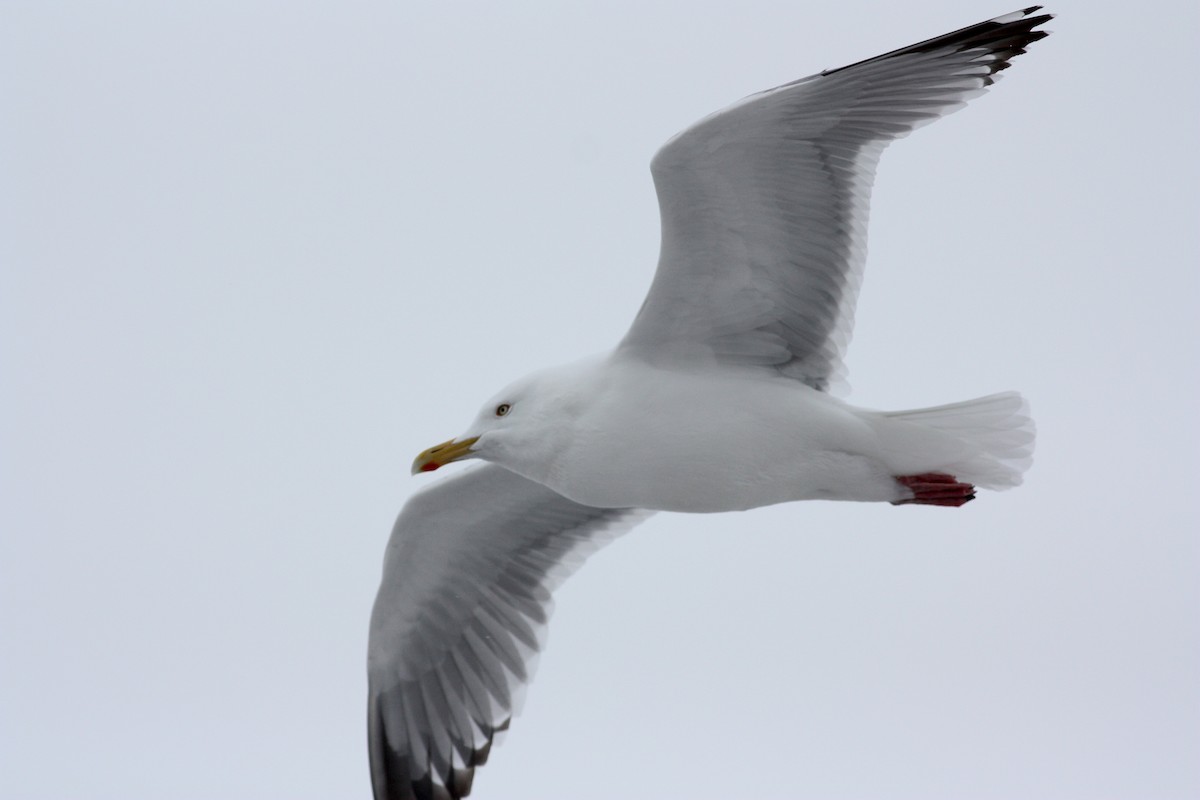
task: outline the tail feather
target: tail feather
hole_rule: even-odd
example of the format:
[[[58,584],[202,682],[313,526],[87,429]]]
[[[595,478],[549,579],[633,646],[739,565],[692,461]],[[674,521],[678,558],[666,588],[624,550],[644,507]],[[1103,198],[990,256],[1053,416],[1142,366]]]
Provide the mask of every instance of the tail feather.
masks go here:
[[[984,488],[1001,490],[1017,486],[1031,464],[1035,438],[1035,425],[1030,416],[1028,402],[1017,392],[1006,392],[966,401],[935,407],[884,413],[880,416],[888,422],[878,428],[886,452],[896,461],[897,475],[934,470],[947,473]]]

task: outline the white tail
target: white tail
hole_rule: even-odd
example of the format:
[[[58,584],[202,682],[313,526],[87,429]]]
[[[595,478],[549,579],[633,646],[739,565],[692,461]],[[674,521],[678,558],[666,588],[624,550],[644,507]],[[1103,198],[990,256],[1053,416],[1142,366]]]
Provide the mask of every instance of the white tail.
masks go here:
[[[1001,490],[1020,485],[1023,473],[1031,466],[1035,435],[1035,425],[1029,414],[1029,404],[1017,392],[1006,392],[947,405],[879,414],[884,423],[876,426],[889,461],[902,474],[931,470],[944,472],[983,488]],[[896,426],[890,422],[907,423]]]

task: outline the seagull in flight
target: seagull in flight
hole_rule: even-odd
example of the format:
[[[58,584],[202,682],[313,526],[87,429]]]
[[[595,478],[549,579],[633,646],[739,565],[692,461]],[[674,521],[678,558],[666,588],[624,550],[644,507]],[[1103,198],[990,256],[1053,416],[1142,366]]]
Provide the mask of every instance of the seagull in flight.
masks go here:
[[[1052,17],[1035,6],[752,95],[701,120],[669,140],[651,161],[663,227],[659,263],[648,294],[625,337],[607,354],[524,376],[489,399],[461,435],[419,453],[412,472],[423,473],[466,458],[483,462],[434,483],[407,501],[392,531],[370,625],[368,723],[371,778],[376,800],[457,800],[470,794],[476,769],[487,761],[496,734],[510,725],[516,693],[529,680],[531,659],[541,646],[554,588],[592,552],[657,511],[719,513],[811,498],[957,508],[974,499],[978,488],[1001,490],[1018,485],[1031,462],[1035,431],[1024,400],[1014,391],[915,411],[874,411],[853,406],[836,397],[865,260],[869,197],[878,158],[887,145],[982,94],[1027,46],[1048,34],[1038,28]]]

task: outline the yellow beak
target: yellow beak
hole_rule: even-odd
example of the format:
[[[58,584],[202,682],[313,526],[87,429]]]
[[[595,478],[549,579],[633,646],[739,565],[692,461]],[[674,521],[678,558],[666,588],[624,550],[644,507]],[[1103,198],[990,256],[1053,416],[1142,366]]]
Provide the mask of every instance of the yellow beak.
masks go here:
[[[472,452],[471,447],[480,437],[471,437],[461,441],[451,440],[434,446],[420,453],[413,462],[412,471],[413,475],[423,472],[433,471],[446,464],[466,457]]]

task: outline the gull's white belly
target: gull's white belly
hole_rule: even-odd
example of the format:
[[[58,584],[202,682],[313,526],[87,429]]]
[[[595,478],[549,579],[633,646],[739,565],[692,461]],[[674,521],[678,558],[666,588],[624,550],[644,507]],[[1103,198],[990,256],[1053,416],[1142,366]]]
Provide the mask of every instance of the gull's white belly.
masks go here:
[[[611,371],[604,387],[573,422],[573,434],[551,466],[546,482],[555,490],[580,503],[602,507],[638,507],[687,512],[720,512],[804,499],[895,500],[904,493],[878,455],[879,447],[873,427],[851,407],[795,381],[742,373],[743,380],[732,380],[727,372],[673,372],[633,364]]]

